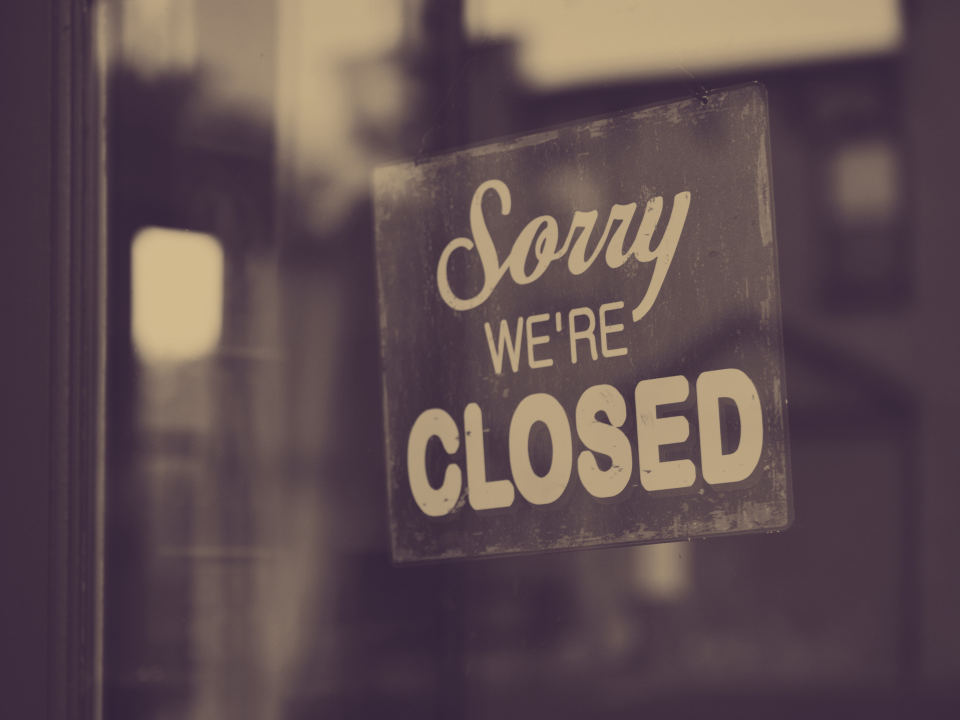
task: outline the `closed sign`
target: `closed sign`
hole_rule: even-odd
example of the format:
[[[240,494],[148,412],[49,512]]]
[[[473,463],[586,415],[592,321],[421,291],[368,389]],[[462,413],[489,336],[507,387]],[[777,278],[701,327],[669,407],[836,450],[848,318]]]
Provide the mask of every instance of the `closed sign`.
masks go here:
[[[792,520],[776,243],[774,234],[766,92],[754,84],[624,113],[401,165],[378,168],[374,176],[389,518],[393,558],[400,563],[639,543],[784,529]]]

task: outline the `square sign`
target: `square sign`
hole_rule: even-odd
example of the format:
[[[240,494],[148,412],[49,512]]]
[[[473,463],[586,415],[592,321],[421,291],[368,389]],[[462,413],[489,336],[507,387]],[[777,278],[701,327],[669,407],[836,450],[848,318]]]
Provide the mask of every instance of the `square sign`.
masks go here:
[[[764,87],[751,84],[454,152],[422,161],[378,168],[374,176],[389,518],[395,564],[652,542],[785,529],[792,520],[779,289],[771,187],[767,101]]]

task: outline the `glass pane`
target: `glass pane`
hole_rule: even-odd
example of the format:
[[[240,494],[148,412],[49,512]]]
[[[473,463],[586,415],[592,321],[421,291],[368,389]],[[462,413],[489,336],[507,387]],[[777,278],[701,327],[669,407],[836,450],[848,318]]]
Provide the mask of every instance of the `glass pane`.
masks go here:
[[[612,717],[643,712],[778,714],[784,707],[885,709],[888,697],[958,677],[960,658],[923,637],[960,631],[934,587],[950,573],[921,542],[921,523],[936,515],[917,492],[948,493],[944,457],[931,451],[930,386],[913,381],[909,328],[925,307],[915,291],[923,277],[903,270],[916,249],[909,228],[904,88],[905,29],[892,2],[858,3],[860,24],[815,22],[807,4],[792,4],[800,50],[773,52],[765,32],[776,19],[723,21],[730,37],[675,73],[650,70],[653,60],[675,67],[659,43],[652,55],[607,52],[609,44],[660,37],[623,2],[592,13],[590,3],[255,0],[106,0],[108,15],[111,326],[105,693],[108,719],[225,720],[348,717]],[[769,89],[797,523],[784,533],[394,569],[389,558],[382,403],[380,350],[370,176],[377,165],[755,79]],[[701,25],[718,13],[716,2],[684,3]],[[740,2],[741,16],[770,4]],[[659,21],[667,33],[679,20],[669,13]]]

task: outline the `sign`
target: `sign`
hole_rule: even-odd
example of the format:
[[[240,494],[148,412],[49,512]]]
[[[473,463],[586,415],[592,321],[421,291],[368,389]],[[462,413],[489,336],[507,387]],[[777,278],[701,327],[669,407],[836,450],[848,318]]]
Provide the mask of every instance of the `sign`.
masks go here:
[[[784,529],[792,520],[776,242],[774,236],[766,91],[753,84],[575,124],[374,171],[389,521],[394,563],[404,563],[650,542]]]

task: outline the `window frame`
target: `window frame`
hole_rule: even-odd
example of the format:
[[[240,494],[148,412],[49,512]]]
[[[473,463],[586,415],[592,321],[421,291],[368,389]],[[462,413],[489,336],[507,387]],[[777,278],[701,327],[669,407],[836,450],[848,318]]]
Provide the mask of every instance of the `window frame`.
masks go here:
[[[4,710],[16,717],[97,719],[101,716],[104,418],[106,309],[104,211],[105,195],[103,66],[97,52],[96,27],[107,7],[96,0],[7,0],[0,10],[0,149],[0,208],[7,233],[0,247],[0,334],[4,341],[0,379],[0,427],[4,436],[0,459],[0,575],[3,579],[0,625]]]

